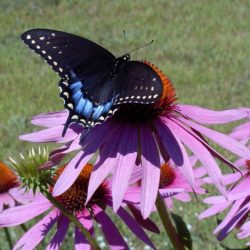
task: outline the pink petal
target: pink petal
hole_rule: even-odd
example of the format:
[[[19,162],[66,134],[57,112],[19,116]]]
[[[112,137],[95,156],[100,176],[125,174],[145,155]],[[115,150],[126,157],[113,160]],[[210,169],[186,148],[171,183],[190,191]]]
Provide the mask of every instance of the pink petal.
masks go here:
[[[249,213],[250,205],[249,203],[248,205],[247,205],[240,209],[228,223],[225,227],[223,227],[218,236],[217,235],[218,240],[223,240],[236,226],[242,218],[244,218],[247,213]]]
[[[2,204],[2,206],[7,205],[9,207],[14,207],[15,203],[15,202],[12,196],[7,192],[5,193],[1,193],[0,196],[0,200]]]
[[[150,246],[152,249],[156,249],[154,245],[148,237],[143,230],[139,225],[134,219],[124,208],[120,207],[118,211],[117,212],[118,215],[127,226],[135,236],[146,244]]]
[[[168,198],[172,196],[174,196],[181,192],[183,192],[186,190],[183,188],[161,188],[163,189],[159,189],[159,192],[161,196],[163,199]]]
[[[91,246],[88,242],[85,237],[80,230],[76,227],[75,230],[75,250],[91,250]],[[80,216],[79,214],[78,219],[83,226],[93,235],[94,231],[94,227],[92,218],[88,210],[85,210],[84,212],[84,216]]]
[[[226,191],[224,186],[222,182],[222,175],[221,171],[216,162],[209,152],[207,150],[200,142],[181,127],[177,125],[177,124],[169,120],[169,125],[170,127],[184,144],[186,144],[192,151],[200,160],[206,168],[208,173],[213,181],[215,185],[220,191],[222,194],[226,195]]]
[[[165,125],[161,120],[157,120],[155,123],[155,127],[157,131],[157,133],[160,138],[160,140],[167,151],[167,152],[172,160],[174,161],[177,166],[179,166],[183,165],[183,157],[182,152],[177,142],[175,137],[165,122]]]
[[[7,227],[19,225],[28,221],[48,210],[52,205],[50,202],[45,200],[45,201],[38,202],[34,202],[24,205],[14,207],[3,211],[0,215],[0,227]]]
[[[22,250],[27,250],[34,249],[43,239],[49,231],[53,226],[57,220],[58,215],[59,213],[57,209],[55,209],[52,211],[26,232],[22,237],[16,244],[13,249],[13,250],[24,249]]]
[[[75,139],[76,138],[78,134],[71,129],[69,128],[67,131],[67,132],[63,138],[62,136],[62,132],[64,128],[64,125],[60,125],[55,127],[54,127],[38,131],[32,133],[19,136],[19,139],[22,140],[33,142],[37,142],[41,143],[50,142],[63,143],[68,142]]]
[[[95,218],[98,223],[101,227],[101,229],[103,232],[111,250],[129,250],[129,249],[126,243],[118,230],[115,225],[111,220],[109,217],[100,207],[96,206],[95,206],[93,210],[94,215],[95,213]]]
[[[236,200],[241,198],[245,198],[250,195],[250,188],[249,190],[250,182],[250,177],[248,176],[244,179],[229,192],[228,197],[229,200]]]
[[[27,203],[37,200],[38,196],[41,196],[38,194],[34,195],[33,191],[26,192],[24,187],[23,189],[17,188],[13,188],[9,190],[9,192],[14,199],[20,203],[24,204]]]
[[[93,153],[91,154],[88,152],[83,153],[81,150],[68,164],[58,179],[53,189],[53,196],[58,196],[62,194],[71,187],[71,186],[75,181],[85,166],[93,155]]]
[[[226,203],[215,204],[213,205],[209,208],[201,213],[198,217],[200,220],[208,217],[213,216],[223,211],[232,204],[229,202],[224,202]]]
[[[31,121],[31,123],[38,126],[49,127],[54,127],[56,126],[65,124],[66,121],[68,116],[68,111],[66,110],[63,110],[55,112],[40,114],[38,115],[33,117]]]
[[[185,192],[181,193],[180,193],[174,196],[176,197],[173,197],[177,200],[181,201],[182,202],[187,202],[191,201],[192,198],[191,197],[188,193],[183,193]]]
[[[159,234],[160,232],[157,226],[153,221],[148,218],[144,220],[139,209],[137,209],[137,207],[131,204],[128,204],[128,207],[131,212],[136,220],[140,225],[142,227],[154,233],[155,233]]]
[[[214,233],[215,234],[216,234],[224,228],[232,219],[240,208],[242,204],[245,200],[246,199],[240,199],[238,200],[234,203],[233,204],[229,212],[219,225],[215,228]],[[232,202],[228,202],[228,201],[223,204],[227,204],[231,205],[233,203]]]
[[[66,216],[62,215],[57,219],[57,228],[56,232],[54,236],[50,242],[46,249],[49,250],[56,250],[60,249],[60,248],[67,233],[69,224],[70,222]]]
[[[242,109],[236,109],[220,111],[215,111],[199,107],[199,106],[188,105],[178,104],[177,107],[179,112],[184,115],[202,124],[223,124],[235,121],[246,118],[248,114],[249,113]]]
[[[117,211],[121,204],[131,176],[133,169],[135,165],[135,161],[137,156],[137,139],[138,133],[137,128],[133,127],[128,127],[123,130],[122,138],[121,136],[119,145],[117,149],[118,152],[116,157],[117,159],[117,166],[115,166],[112,181],[112,187],[113,207],[114,211]]]
[[[248,137],[249,137],[250,133],[250,122],[245,122],[247,123],[244,123],[234,128],[233,131],[230,135],[232,137],[236,139],[244,139]]]
[[[243,145],[239,142],[235,140],[228,136],[221,133],[208,128],[202,126],[188,120],[180,117],[181,118],[177,118],[180,120],[184,123],[188,125],[192,128],[198,131],[209,138],[215,142],[219,145],[223,147],[233,153],[244,158],[248,159],[249,155],[250,155],[250,151],[247,147]]]
[[[140,179],[141,181],[142,176],[143,168],[141,164],[137,165],[135,165],[135,166],[132,173],[131,177],[129,181],[129,184],[133,184],[139,181]]]
[[[142,186],[141,201],[141,211],[144,219],[146,219],[150,214],[154,206],[158,191],[159,187],[160,177],[160,160],[158,151],[157,146],[153,137],[151,130],[146,126],[141,126],[141,154],[142,152],[141,158],[143,169],[142,181],[141,186]]]
[[[241,230],[237,235],[238,238],[241,239],[245,238],[250,236],[250,221],[246,222],[240,229]]]
[[[128,203],[139,203],[140,201],[141,188],[138,186],[128,186],[124,195],[123,202]]]

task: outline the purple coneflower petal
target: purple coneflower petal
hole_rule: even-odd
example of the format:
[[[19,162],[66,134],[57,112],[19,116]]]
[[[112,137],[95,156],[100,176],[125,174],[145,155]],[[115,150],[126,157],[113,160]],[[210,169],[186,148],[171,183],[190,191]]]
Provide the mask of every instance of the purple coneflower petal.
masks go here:
[[[175,199],[176,199],[182,202],[187,202],[191,201],[192,198],[191,197],[188,193],[180,193],[175,195]]]
[[[15,202],[12,196],[7,192],[5,193],[0,194],[0,203],[2,203],[2,207],[4,205],[7,205],[9,207],[14,207],[15,203]]]
[[[246,118],[248,114],[249,113],[242,109],[236,109],[220,111],[215,111],[191,105],[178,104],[177,106],[176,104],[178,111],[182,114],[202,124],[223,124],[235,121]]]
[[[47,127],[52,127],[64,124],[66,122],[68,115],[68,111],[66,110],[62,110],[60,111],[48,113],[40,114],[36,116],[32,117],[31,122],[33,124],[38,126]]]
[[[135,203],[135,204],[140,202],[141,188],[138,186],[129,186],[126,190],[125,195],[124,193],[123,201],[127,203]]]
[[[25,233],[22,237],[16,244],[13,249],[14,250],[22,249],[23,250],[27,250],[34,249],[43,239],[49,231],[53,226],[57,220],[58,215],[59,213],[57,209],[55,209],[52,211],[47,215],[43,218]]]
[[[161,120],[157,120],[155,126],[158,135],[162,143],[170,157],[174,162],[177,166],[179,166],[183,165],[183,157],[182,152],[177,141],[175,137],[169,128],[167,124],[162,122]]]
[[[39,194],[34,195],[33,191],[28,191],[30,192],[25,191],[25,188],[21,189],[20,188],[20,187],[17,188],[13,188],[9,190],[9,192],[14,199],[19,202],[23,204],[26,203],[28,203],[34,200],[35,199],[37,200],[39,196],[43,196]],[[41,198],[42,200],[42,197]]]
[[[135,218],[136,220],[140,225],[141,226],[147,230],[151,231],[151,232],[159,234],[160,232],[157,226],[153,221],[148,218],[147,219],[143,219],[142,215],[139,209],[133,205],[129,204],[128,203],[128,207],[131,212]]]
[[[57,219],[57,230],[54,236],[50,242],[46,249],[49,250],[56,250],[60,249],[60,248],[67,233],[69,224],[70,222],[66,216],[62,215]]]
[[[117,152],[117,148],[119,144],[120,141],[119,136],[121,132],[120,130],[117,134],[111,134],[107,141],[106,142],[100,150],[100,155],[99,160],[95,165],[90,177],[88,188],[88,191],[87,198],[86,202],[88,202],[98,187],[111,172],[116,165],[117,164],[117,160],[116,156]]]
[[[93,213],[95,214],[95,218],[97,222],[101,225],[101,228],[109,245],[110,249],[115,250],[125,250],[125,249],[129,250],[129,248],[118,230],[115,225],[109,217],[100,207],[96,206],[93,209]]]
[[[163,199],[168,198],[172,196],[174,196],[181,192],[183,192],[186,190],[183,188],[162,188],[164,189],[159,189],[159,192],[161,196]]]
[[[141,199],[141,211],[144,219],[148,217],[152,210],[155,203],[159,186],[160,178],[160,160],[158,150],[152,133],[148,127],[142,125],[141,130],[141,159],[143,168],[142,179],[141,188],[142,186]]]
[[[243,217],[248,213],[249,213],[250,206],[249,202],[246,206],[242,207],[226,225],[220,232],[217,237],[220,241],[224,239],[232,230],[232,229],[236,227],[236,226]]]
[[[181,127],[175,123],[171,121],[169,121],[169,126],[173,129],[175,133],[180,139],[180,140],[184,142],[200,160],[204,165],[204,167],[206,167],[208,173],[213,181],[215,185],[220,191],[222,194],[226,195],[226,191],[224,186],[222,182],[222,175],[221,171],[216,162],[212,156],[205,147],[190,134]]]
[[[243,180],[229,192],[228,197],[229,200],[236,200],[242,198],[244,198],[250,195],[250,187],[249,189],[250,182],[250,178],[248,175],[245,179],[241,179]]]
[[[237,235],[238,238],[241,239],[245,238],[250,236],[250,221],[246,222],[240,229],[240,231]]]
[[[128,127],[123,130],[123,134],[121,138],[120,137],[120,142],[117,150],[118,152],[116,157],[117,159],[117,164],[114,169],[112,181],[112,187],[113,207],[114,211],[117,211],[121,204],[131,176],[135,163],[137,155],[137,129],[134,127]]]
[[[60,126],[53,127],[46,129],[23,135],[19,136],[19,139],[26,141],[44,143],[50,142],[63,143],[68,142],[74,139],[77,135],[77,133],[73,131],[73,130],[69,128],[67,131],[67,132],[63,138],[62,136],[62,132],[64,128],[64,125],[58,125]]]
[[[75,230],[75,250],[91,250],[91,246],[88,242],[85,237],[80,230],[76,227]],[[89,212],[87,211],[89,210],[85,210],[84,212],[84,216],[80,216],[79,214],[78,219],[83,226],[93,235],[94,233],[94,228],[93,221]]]
[[[213,216],[223,211],[232,204],[230,203],[232,202],[224,202],[226,203],[215,204],[210,207],[201,213],[198,218],[201,219],[207,218],[208,217]]]
[[[117,212],[118,215],[124,222],[132,232],[135,236],[148,245],[153,249],[156,249],[154,245],[148,237],[143,230],[139,225],[134,219],[124,208],[120,207]]]
[[[69,188],[70,188],[77,178],[84,167],[88,162],[93,155],[93,153],[91,154],[87,152],[79,152],[68,164],[58,179],[53,189],[53,196],[57,196],[62,194],[63,193]]]
[[[232,219],[240,208],[242,204],[245,200],[244,198],[242,199],[240,199],[234,202],[229,212],[219,225],[215,228],[214,233],[215,234],[216,234],[224,228]],[[233,203],[228,201],[225,203],[230,205]]]
[[[33,202],[29,204],[18,206],[5,210],[0,214],[0,226],[3,227],[7,227],[19,225],[28,221],[48,210],[52,205],[48,200],[45,200],[37,202]]]
[[[247,159],[248,158],[250,154],[250,150],[239,142],[235,140],[228,136],[221,133],[208,128],[204,127],[193,122],[187,120],[183,118],[179,118],[182,122],[188,125],[194,129],[198,131],[215,142],[219,145],[223,147],[233,153],[237,155]]]

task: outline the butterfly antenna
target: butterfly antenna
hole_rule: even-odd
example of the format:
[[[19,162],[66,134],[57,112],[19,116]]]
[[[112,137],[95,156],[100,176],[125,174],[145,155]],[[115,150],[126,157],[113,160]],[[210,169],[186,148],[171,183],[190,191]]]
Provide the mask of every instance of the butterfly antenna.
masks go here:
[[[126,32],[127,31],[123,30],[123,44],[124,50],[127,54],[126,43]]]
[[[129,55],[130,53],[140,49],[146,47],[150,45],[155,41],[153,40],[148,43],[144,45],[138,47],[128,52]]]

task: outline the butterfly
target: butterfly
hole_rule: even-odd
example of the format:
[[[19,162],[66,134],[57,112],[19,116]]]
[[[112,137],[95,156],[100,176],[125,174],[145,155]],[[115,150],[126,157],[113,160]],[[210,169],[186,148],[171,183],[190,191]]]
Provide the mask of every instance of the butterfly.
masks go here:
[[[81,124],[86,128],[92,128],[97,124],[103,122],[115,112],[122,105],[128,103],[149,104],[154,103],[160,99],[162,92],[162,82],[160,78],[152,68],[143,62],[137,61],[130,61],[130,54],[127,53],[120,57],[116,57],[110,52],[101,46],[85,38],[65,32],[47,29],[31,29],[22,34],[21,38],[27,46],[38,54],[50,65],[53,70],[57,72],[61,79],[59,83],[60,93],[60,97],[63,98],[65,107],[69,112],[68,118],[65,124],[62,136],[64,136],[70,124],[75,122]]]

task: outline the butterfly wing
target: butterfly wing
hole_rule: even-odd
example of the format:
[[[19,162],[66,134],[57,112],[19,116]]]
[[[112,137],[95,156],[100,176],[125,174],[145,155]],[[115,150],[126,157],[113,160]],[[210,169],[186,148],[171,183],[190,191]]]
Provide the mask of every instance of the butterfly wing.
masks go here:
[[[153,103],[159,100],[163,91],[162,82],[160,78],[152,68],[145,63],[136,61],[130,61],[125,64],[118,76],[116,88],[117,97],[115,103],[116,104],[132,103],[147,104]]]
[[[46,60],[49,65],[59,74],[61,78],[69,78],[70,72],[74,72],[77,78],[82,78],[100,71],[103,71],[110,67],[110,65],[115,58],[110,52],[99,45],[89,40],[76,35],[71,34],[64,32],[54,30],[44,29],[33,29],[27,31],[21,35],[22,40],[33,50]]]

